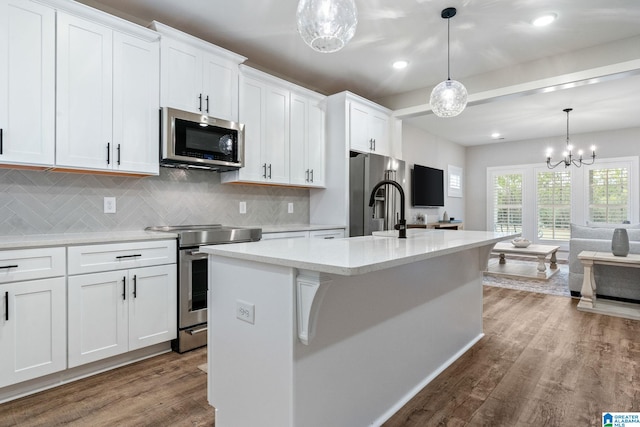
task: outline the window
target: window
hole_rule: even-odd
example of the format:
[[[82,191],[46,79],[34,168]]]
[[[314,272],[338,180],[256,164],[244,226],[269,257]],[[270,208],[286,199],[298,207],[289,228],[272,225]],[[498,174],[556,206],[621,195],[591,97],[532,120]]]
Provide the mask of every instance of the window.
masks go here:
[[[588,220],[592,222],[613,223],[621,223],[624,221],[630,220],[629,215],[629,172],[627,167],[614,167],[613,168],[593,169],[589,171],[588,183],[589,187],[588,214]]]
[[[494,231],[509,231],[522,232],[523,186],[523,175],[519,173],[496,174],[493,178],[493,222],[495,226]]]
[[[570,170],[565,169],[560,171],[546,171],[537,173],[537,186],[536,190],[537,196],[537,213],[538,238],[542,240],[561,240],[568,241],[570,237],[571,207],[571,175]]]

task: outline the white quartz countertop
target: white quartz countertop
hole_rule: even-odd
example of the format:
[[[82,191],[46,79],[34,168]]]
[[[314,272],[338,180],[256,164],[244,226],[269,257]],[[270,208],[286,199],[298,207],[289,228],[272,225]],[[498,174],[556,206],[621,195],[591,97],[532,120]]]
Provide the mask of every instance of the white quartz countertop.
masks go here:
[[[0,250],[42,247],[64,246],[84,244],[110,243],[132,241],[177,239],[178,235],[174,233],[143,231],[115,231],[113,232],[97,232],[75,233],[46,234],[34,235],[10,236],[0,236]]]
[[[301,269],[348,276],[367,273],[478,247],[493,245],[499,241],[518,236],[520,233],[500,233],[496,232],[411,229],[407,239],[383,236],[368,236],[329,240],[321,239],[281,239],[213,246],[202,246],[200,250],[209,254]]]

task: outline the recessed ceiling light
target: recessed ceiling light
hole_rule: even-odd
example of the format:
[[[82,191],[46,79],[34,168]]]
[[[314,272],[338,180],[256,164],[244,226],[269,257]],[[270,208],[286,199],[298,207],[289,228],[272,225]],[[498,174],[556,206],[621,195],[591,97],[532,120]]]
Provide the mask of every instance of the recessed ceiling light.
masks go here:
[[[501,134],[497,132],[495,132],[491,134],[491,138],[493,139],[497,139],[500,138]]]
[[[539,17],[533,20],[533,25],[536,26],[540,27],[542,26],[546,26],[550,24],[556,20],[557,16],[556,14],[550,13],[551,14],[546,14]]]
[[[407,67],[408,63],[408,61],[404,60],[400,60],[393,63],[393,67],[396,69],[403,69]]]

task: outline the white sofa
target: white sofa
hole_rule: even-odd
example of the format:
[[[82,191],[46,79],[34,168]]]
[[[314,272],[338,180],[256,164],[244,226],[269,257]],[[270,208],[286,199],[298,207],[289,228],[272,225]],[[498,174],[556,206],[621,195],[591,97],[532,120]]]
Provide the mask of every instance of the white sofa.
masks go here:
[[[573,297],[580,297],[583,280],[583,267],[577,255],[583,251],[590,251],[611,252],[611,242],[614,228],[626,227],[630,243],[630,253],[640,254],[640,225],[621,224],[592,227],[571,224],[571,234],[569,252],[569,288]],[[640,269],[613,266],[595,265],[594,272],[597,285],[596,293],[600,297],[626,301],[640,302]]]

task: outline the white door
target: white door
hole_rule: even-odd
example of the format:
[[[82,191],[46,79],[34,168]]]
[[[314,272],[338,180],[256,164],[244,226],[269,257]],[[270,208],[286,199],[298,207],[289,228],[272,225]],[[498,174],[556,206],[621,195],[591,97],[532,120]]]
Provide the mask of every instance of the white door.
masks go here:
[[[146,41],[114,31],[113,50],[114,57],[113,88],[113,132],[114,156],[114,170],[159,175],[159,110],[160,106],[159,93],[159,43]]]
[[[325,160],[326,145],[325,136],[325,111],[313,100],[309,103],[308,120],[308,126],[307,153],[308,167],[310,170],[310,186],[324,187],[325,183],[325,175],[326,171]]]
[[[127,308],[130,296],[130,285],[126,270],[72,276],[68,277],[68,359],[70,368],[126,352],[128,348],[128,335]]]
[[[51,166],[54,162],[55,138],[55,11],[50,8],[27,0],[0,0],[0,64],[0,110],[0,163],[39,165]]]
[[[77,168],[102,169],[112,169],[113,165],[112,114],[112,30],[102,26],[58,11],[57,66],[57,118],[56,165]]]
[[[290,107],[290,183],[297,185],[310,185],[310,172],[307,160],[308,122],[308,109],[309,107],[307,98],[292,92]]]
[[[133,269],[129,271],[129,317],[129,351],[147,346],[171,340],[177,338],[177,281],[176,264]]]
[[[0,387],[24,381],[66,369],[66,290],[64,277],[21,282],[0,285],[1,306],[0,329]]]
[[[267,181],[275,183],[289,183],[289,97],[290,99],[289,91],[283,88],[268,86],[265,93],[265,118],[264,125],[265,129],[263,146],[264,150],[263,157],[267,165]]]
[[[202,88],[203,52],[191,46],[179,42],[163,36],[161,43],[161,76],[162,94],[161,105],[195,113],[200,113],[203,105]]]
[[[261,153],[263,148],[264,130],[264,108],[265,88],[264,84],[255,80],[241,76],[240,79],[240,104],[239,121],[245,125],[244,139],[245,149],[245,156],[244,167],[239,170],[239,180],[260,182],[265,180],[266,172],[266,163],[263,159]]]
[[[209,116],[236,122],[238,121],[238,64],[217,57],[211,54],[207,54],[204,58],[203,83],[203,92],[205,95],[204,103],[205,111]]]

